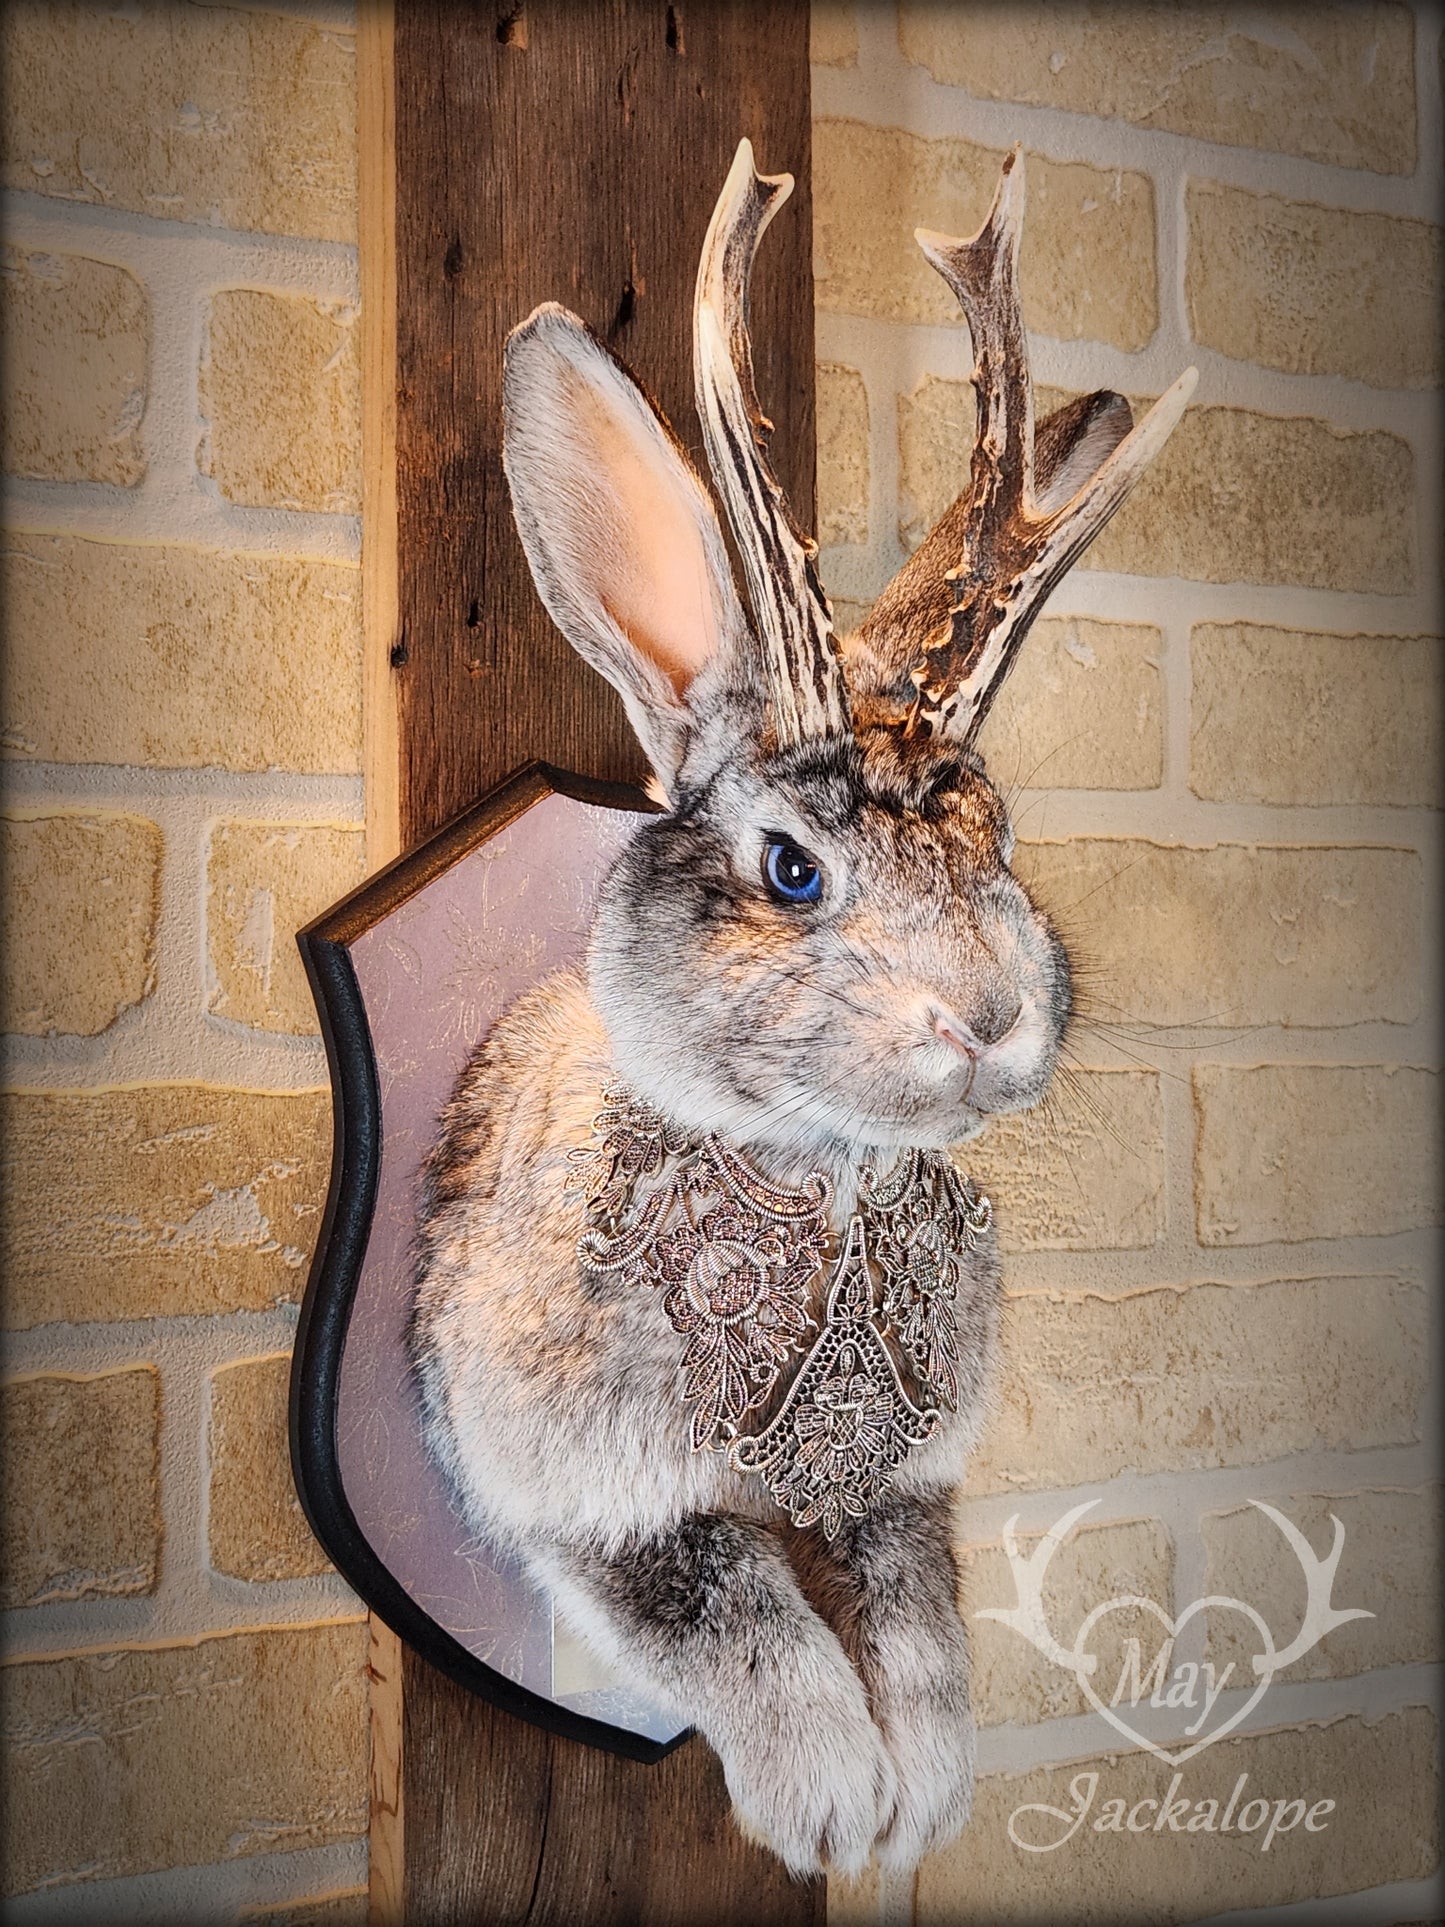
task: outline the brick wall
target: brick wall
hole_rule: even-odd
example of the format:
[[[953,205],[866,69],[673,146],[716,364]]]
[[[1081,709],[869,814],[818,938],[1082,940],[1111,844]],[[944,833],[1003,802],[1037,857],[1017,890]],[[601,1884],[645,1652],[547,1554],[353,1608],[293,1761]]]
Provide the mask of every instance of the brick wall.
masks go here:
[[[1073,1775],[1098,1770],[1098,1800],[1157,1798],[1176,1769],[1123,1744],[1066,1673],[997,1622],[973,1622],[983,1773],[974,1825],[918,1876],[833,1889],[834,1922],[1184,1920],[1349,1894],[1311,1920],[1434,1918],[1438,1642],[1435,1401],[1428,1369],[1439,1200],[1440,612],[1438,595],[1441,127],[1437,25],[1404,7],[1220,9],[898,3],[816,11],[814,101],[821,524],[826,580],[854,620],[964,482],[973,418],[969,344],[952,297],[912,244],[916,224],[966,234],[981,221],[1006,147],[1025,144],[1030,199],[1019,273],[1041,406],[1103,384],[1149,399],[1193,361],[1198,399],[1155,471],[1056,595],[985,731],[990,768],[1012,794],[1023,865],[1082,960],[1082,1019],[1048,1108],[986,1138],[974,1160],[999,1212],[1008,1287],[1005,1382],[958,1517],[967,1610],[1014,1604],[1002,1531],[1015,1513],[1024,1554],[1075,1504],[1099,1501],[1051,1568],[1045,1598],[1065,1644],[1093,1604],[1133,1592],[1175,1613],[1212,1591],[1251,1601],[1284,1643],[1304,1610],[1301,1568],[1250,1498],[1270,1500],[1327,1551],[1333,1511],[1347,1528],[1335,1597],[1377,1615],[1335,1631],[1183,1772],[1190,1799],[1226,1798],[1241,1771],[1260,1793],[1337,1798],[1327,1831],[1257,1840],[1093,1832],[1047,1856],[1011,1844],[1008,1817],[1026,1801],[1067,1809]],[[1176,1659],[1250,1666],[1252,1628],[1218,1608],[1182,1629]],[[1130,1621],[1100,1625],[1101,1677],[1114,1682]]]
[[[4,1311],[5,1879],[14,1919],[360,1922],[365,1871],[365,1637],[357,1603],[320,1557],[291,1491],[285,1439],[287,1358],[330,1163],[326,1068],[292,932],[361,874],[362,830],[354,32],[340,5],[43,4],[4,9],[7,390],[3,580],[9,639],[4,698]]]
[[[1059,594],[988,729],[992,767],[1014,794],[1029,866],[1084,957],[1090,1015],[1049,1112],[998,1132],[982,1159],[1009,1257],[1008,1373],[959,1524],[968,1607],[1010,1603],[1002,1525],[1016,1511],[1025,1544],[1084,1497],[1102,1500],[1050,1575],[1056,1620],[1119,1590],[1182,1606],[1213,1588],[1298,1619],[1297,1588],[1249,1497],[1273,1499],[1323,1548],[1332,1510],[1348,1527],[1338,1596],[1378,1614],[1335,1633],[1196,1766],[1200,1798],[1237,1777],[1340,1794],[1331,1832],[1182,1858],[1178,1840],[1098,1836],[1085,1857],[1025,1860],[1004,1831],[1016,1804],[1053,1801],[1112,1738],[1067,1679],[996,1624],[975,1628],[984,1779],[970,1835],[909,1882],[834,1892],[837,1919],[1174,1918],[1350,1893],[1337,1919],[1420,1917],[1434,1849],[1430,1293],[1436,1157],[1439,691],[1436,206],[1441,127],[1434,33],[1399,6],[1316,13],[1105,15],[1087,32],[1059,8],[819,7],[815,74],[821,536],[842,616],[857,615],[961,482],[971,415],[966,334],[909,239],[914,224],[969,229],[1014,138],[1031,153],[1024,292],[1040,389],[1155,394],[1190,359],[1202,368],[1199,402],[1153,477]],[[290,932],[358,874],[362,859],[353,29],[342,0],[89,7],[6,8],[6,541],[5,1324],[6,1866],[16,1919],[355,1921],[365,1872],[363,1637],[355,1602],[322,1564],[291,1497],[284,1445],[284,1366],[329,1161],[324,1066]],[[1129,1801],[1159,1790],[1159,1764],[1141,1752],[1100,1768]],[[1239,1632],[1217,1612],[1195,1635],[1222,1664]]]

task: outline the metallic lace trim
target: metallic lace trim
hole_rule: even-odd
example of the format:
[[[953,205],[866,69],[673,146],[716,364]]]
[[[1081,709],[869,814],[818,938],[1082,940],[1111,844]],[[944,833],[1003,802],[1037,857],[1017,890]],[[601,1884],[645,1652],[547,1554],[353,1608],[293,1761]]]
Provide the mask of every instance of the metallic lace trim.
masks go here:
[[[967,1255],[991,1223],[991,1206],[947,1156],[914,1149],[905,1153],[884,1183],[865,1176],[867,1218],[872,1232],[871,1260],[882,1278],[882,1313],[930,1397],[950,1411],[956,1409],[958,1392],[958,1344],[954,1309]]]
[[[863,1218],[854,1214],[830,1290],[825,1326],[773,1420],[760,1433],[734,1441],[729,1459],[737,1470],[761,1473],[773,1497],[799,1528],[821,1523],[825,1537],[833,1540],[846,1517],[862,1517],[882,1495],[908,1451],[931,1436],[941,1417],[935,1406],[920,1411],[908,1397],[876,1323]]]
[[[834,1270],[821,1333],[807,1307],[812,1287],[827,1261],[832,1184],[816,1171],[797,1190],[774,1185],[715,1134],[695,1139],[618,1084],[605,1088],[590,1144],[569,1154],[585,1198],[586,1225],[577,1249],[584,1268],[663,1291],[664,1311],[685,1342],[681,1375],[692,1449],[725,1448],[735,1469],[761,1474],[773,1496],[800,1527],[818,1522],[831,1540],[847,1516],[861,1516],[883,1492],[908,1451],[928,1437],[958,1396],[958,1351],[955,1306],[965,1255],[990,1223],[990,1206],[945,1154],[909,1150],[882,1182],[865,1170],[860,1197]],[[787,1362],[807,1350],[777,1414],[758,1433],[741,1434],[742,1423],[771,1400]],[[924,1403],[912,1402],[885,1339],[895,1337]]]

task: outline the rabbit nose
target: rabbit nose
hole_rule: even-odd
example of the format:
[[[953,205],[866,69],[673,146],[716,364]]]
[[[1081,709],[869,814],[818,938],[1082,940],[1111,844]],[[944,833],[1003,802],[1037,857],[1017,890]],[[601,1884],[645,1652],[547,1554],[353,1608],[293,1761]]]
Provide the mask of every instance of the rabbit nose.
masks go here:
[[[973,1060],[983,1051],[1008,1035],[1020,1015],[1021,1001],[1015,997],[990,997],[980,999],[966,1021],[946,1012],[939,1015],[934,1024],[935,1033],[967,1059]]]

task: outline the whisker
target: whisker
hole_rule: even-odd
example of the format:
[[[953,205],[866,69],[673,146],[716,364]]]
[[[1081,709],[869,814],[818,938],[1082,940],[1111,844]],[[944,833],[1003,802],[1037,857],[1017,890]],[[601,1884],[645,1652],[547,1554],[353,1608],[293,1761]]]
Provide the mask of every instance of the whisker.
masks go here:
[[[1184,1087],[1188,1087],[1190,1080],[1179,1071],[1155,1063],[1149,1058],[1131,1050],[1116,1039],[1101,1036],[1100,1041],[1142,1068],[1147,1069]],[[1073,1053],[1071,1047],[1061,1045],[1061,1054],[1067,1049],[1072,1063],[1079,1069],[1094,1068],[1084,1065]],[[1078,1031],[1085,1032],[1092,1027],[1083,1022],[1077,1026]],[[1071,1026],[1071,1033],[1077,1027]]]
[[[1062,908],[1058,914],[1066,916],[1072,913],[1081,904],[1086,902],[1100,891],[1108,887],[1143,861],[1148,853],[1144,852],[1139,856],[1124,864],[1091,888],[1069,905]]]
[[[1075,1065],[1061,1065],[1055,1076],[1062,1081],[1074,1100],[1128,1157],[1141,1164],[1146,1164],[1149,1160],[1136,1144],[1131,1143],[1122,1135],[1108,1115],[1097,1094],[1085,1084],[1083,1067]]]

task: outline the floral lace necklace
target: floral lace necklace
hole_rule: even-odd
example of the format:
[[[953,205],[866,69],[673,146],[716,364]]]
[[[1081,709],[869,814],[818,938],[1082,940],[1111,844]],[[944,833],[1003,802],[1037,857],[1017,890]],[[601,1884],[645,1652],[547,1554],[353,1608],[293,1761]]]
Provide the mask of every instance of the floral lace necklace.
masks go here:
[[[862,1517],[885,1490],[909,1450],[926,1440],[958,1398],[955,1302],[966,1256],[990,1224],[991,1206],[943,1152],[906,1150],[883,1180],[865,1166],[855,1210],[833,1265],[822,1329],[808,1309],[812,1286],[827,1262],[832,1183],[815,1171],[798,1190],[776,1186],[717,1135],[693,1137],[620,1085],[605,1087],[590,1144],[570,1153],[585,1200],[586,1226],[577,1248],[584,1268],[662,1291],[665,1314],[686,1343],[681,1365],[681,1396],[689,1406],[692,1449],[721,1448],[738,1471],[756,1473],[799,1528],[819,1522],[831,1540],[847,1516]],[[803,1355],[776,1415],[757,1431],[742,1428],[771,1399],[787,1364]]]

